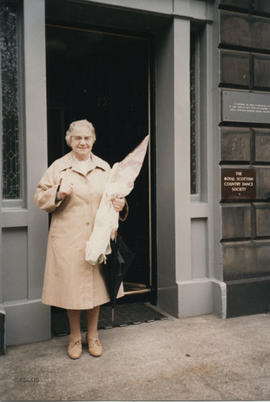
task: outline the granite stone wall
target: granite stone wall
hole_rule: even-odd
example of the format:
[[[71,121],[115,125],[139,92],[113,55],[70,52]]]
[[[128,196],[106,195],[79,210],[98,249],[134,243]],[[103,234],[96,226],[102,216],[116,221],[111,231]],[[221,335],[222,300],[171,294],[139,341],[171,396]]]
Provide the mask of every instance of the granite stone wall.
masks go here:
[[[221,159],[220,164],[221,170],[225,168],[244,168],[256,170],[256,194],[255,198],[245,200],[237,199],[230,201],[221,198],[222,218],[222,230],[223,268],[224,280],[227,284],[227,313],[228,317],[269,311],[270,297],[270,113],[268,118],[264,116],[261,122],[254,124],[249,117],[246,122],[220,121],[221,151]],[[248,92],[269,93],[269,106],[270,104],[270,0],[219,0],[219,20],[220,32],[219,45],[220,73],[219,80],[221,91],[243,91],[243,95]]]

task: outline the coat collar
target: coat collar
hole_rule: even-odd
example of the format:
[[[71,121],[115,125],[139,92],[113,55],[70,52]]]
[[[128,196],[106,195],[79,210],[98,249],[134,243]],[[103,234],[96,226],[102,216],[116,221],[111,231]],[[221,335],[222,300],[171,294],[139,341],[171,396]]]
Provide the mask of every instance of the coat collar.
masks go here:
[[[76,163],[73,158],[72,153],[72,151],[70,152],[59,159],[60,167],[60,171],[62,171],[68,169],[72,169],[76,170]],[[107,163],[92,153],[91,154],[92,165],[90,169],[91,170],[92,170],[96,168],[100,168],[105,171],[108,170],[107,165]]]

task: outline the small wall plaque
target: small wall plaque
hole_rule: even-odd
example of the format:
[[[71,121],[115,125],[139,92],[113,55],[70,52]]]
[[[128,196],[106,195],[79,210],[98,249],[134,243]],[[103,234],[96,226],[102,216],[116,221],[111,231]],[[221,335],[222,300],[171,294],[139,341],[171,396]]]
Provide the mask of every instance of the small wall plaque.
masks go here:
[[[222,200],[237,200],[256,199],[256,173],[255,169],[240,169],[226,168],[222,170],[221,176],[222,184]]]
[[[265,123],[270,124],[270,94],[249,93],[242,91],[222,91],[222,121],[227,122],[235,122],[258,123]]]

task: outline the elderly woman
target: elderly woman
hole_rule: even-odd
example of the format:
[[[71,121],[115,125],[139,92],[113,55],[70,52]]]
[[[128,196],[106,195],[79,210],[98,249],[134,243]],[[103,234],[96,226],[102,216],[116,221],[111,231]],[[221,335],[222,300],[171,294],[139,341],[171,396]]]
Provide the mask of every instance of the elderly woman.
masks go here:
[[[102,347],[98,337],[98,321],[100,305],[110,301],[100,266],[87,263],[84,257],[86,243],[92,231],[96,213],[100,203],[104,188],[110,169],[109,164],[92,153],[92,148],[96,138],[93,125],[86,120],[72,122],[66,134],[66,142],[71,147],[72,151],[54,162],[46,171],[39,182],[35,195],[35,202],[43,210],[53,213],[48,237],[47,254],[42,299],[43,304],[66,308],[70,327],[70,335],[67,353],[70,358],[77,359],[82,355],[82,345],[80,323],[80,310],[87,310],[88,331],[87,335],[88,349],[90,354],[98,358],[102,353]],[[124,208],[125,198],[117,197],[112,200],[113,207],[119,212]],[[118,293],[118,297],[124,296],[122,284]]]

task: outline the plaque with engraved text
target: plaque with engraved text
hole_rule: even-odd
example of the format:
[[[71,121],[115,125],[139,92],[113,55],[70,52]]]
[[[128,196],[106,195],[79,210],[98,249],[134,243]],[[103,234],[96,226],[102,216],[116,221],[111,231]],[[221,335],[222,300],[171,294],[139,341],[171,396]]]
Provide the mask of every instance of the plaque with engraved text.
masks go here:
[[[239,200],[256,199],[256,173],[255,169],[244,169],[226,168],[222,170],[221,176],[222,184],[222,200]]]
[[[266,93],[250,93],[242,91],[222,91],[222,121],[227,122],[236,122],[255,123],[259,123],[270,124],[270,94]]]

